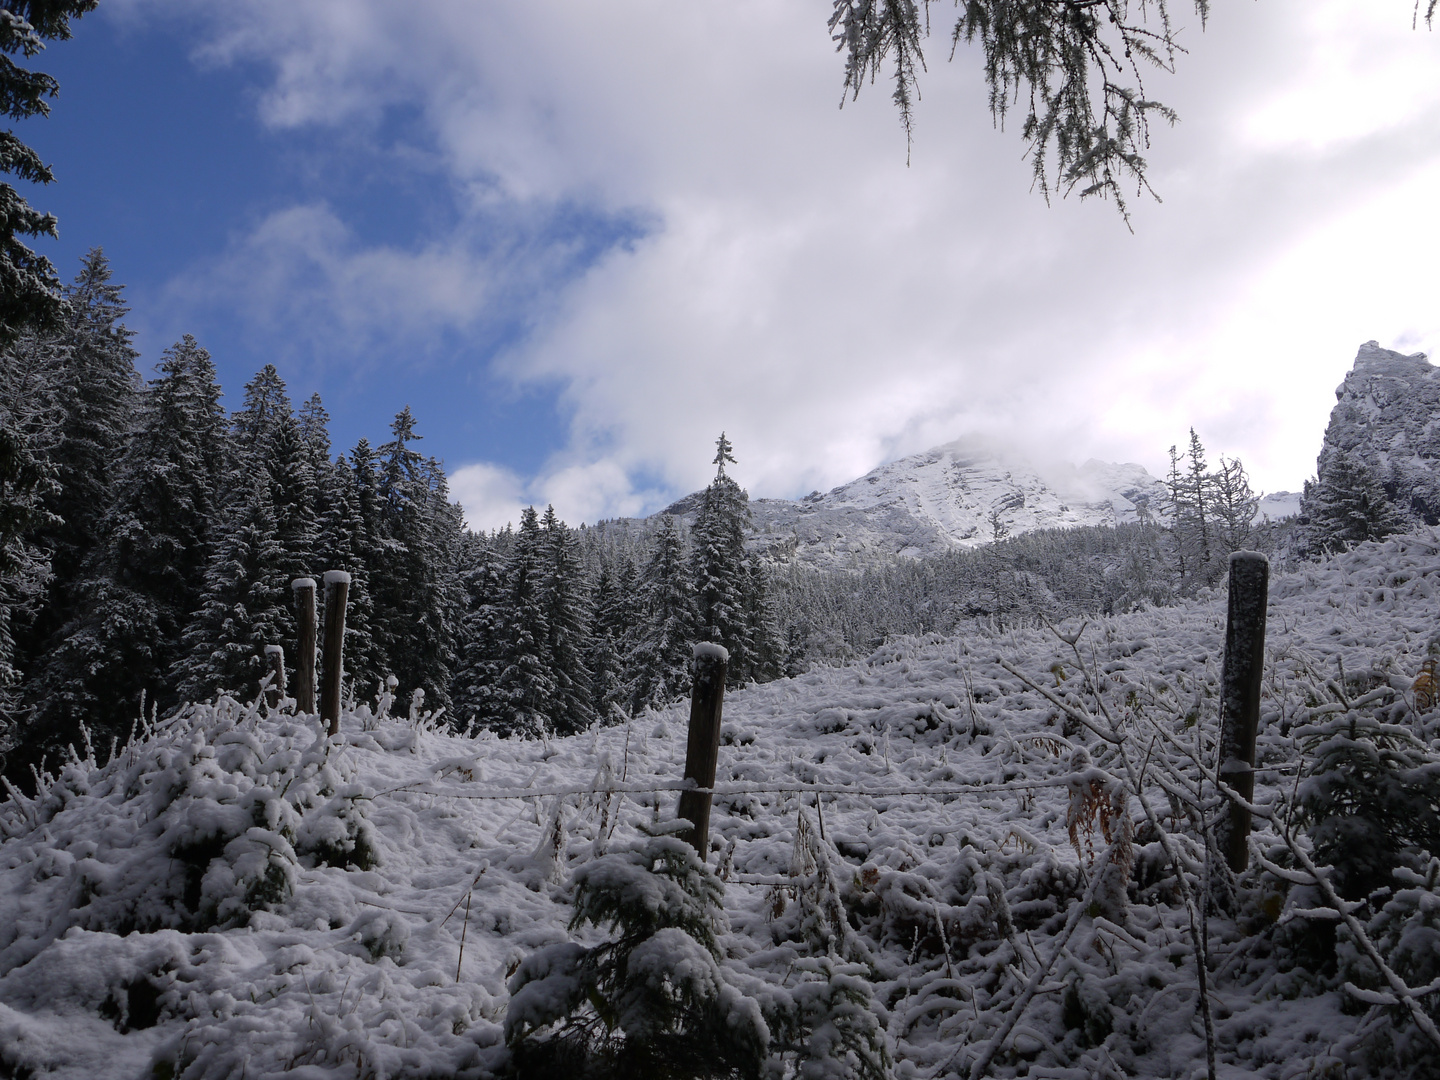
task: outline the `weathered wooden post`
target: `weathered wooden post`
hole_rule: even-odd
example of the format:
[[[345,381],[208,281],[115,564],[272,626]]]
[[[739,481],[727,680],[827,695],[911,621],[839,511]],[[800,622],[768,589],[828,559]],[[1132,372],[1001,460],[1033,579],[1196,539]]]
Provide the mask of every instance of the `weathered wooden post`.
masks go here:
[[[1269,564],[1264,554],[1239,550],[1230,556],[1228,611],[1222,685],[1219,778],[1248,802],[1254,798],[1254,768],[1263,670]],[[1248,864],[1248,837],[1252,826],[1249,810],[1228,801],[1217,824],[1217,844],[1231,871],[1242,872]]]
[[[681,836],[696,849],[702,862],[708,853],[708,834],[712,797],[708,790],[713,787],[716,773],[728,652],[724,647],[709,642],[694,645],[694,666],[691,709],[688,733],[685,778],[706,791],[684,791],[681,795],[676,816],[690,822],[693,828]]]
[[[271,709],[277,708],[281,700],[285,697],[286,687],[286,673],[284,659],[283,646],[276,644],[266,644],[264,650],[272,676],[271,684],[267,692],[267,703]]]
[[[324,631],[322,662],[321,718],[329,723],[329,735],[338,735],[343,671],[343,642],[350,575],[344,571],[331,570],[325,572]]]
[[[296,708],[299,713],[313,714],[315,710],[316,598],[316,582],[310,577],[294,579],[292,584],[297,610],[298,650],[296,660],[297,667]]]

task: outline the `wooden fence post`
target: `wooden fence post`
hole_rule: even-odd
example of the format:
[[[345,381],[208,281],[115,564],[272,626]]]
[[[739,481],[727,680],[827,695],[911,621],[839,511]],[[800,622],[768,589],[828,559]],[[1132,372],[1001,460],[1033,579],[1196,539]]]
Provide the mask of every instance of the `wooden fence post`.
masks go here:
[[[716,771],[728,653],[722,646],[708,643],[694,645],[694,666],[685,776],[699,788],[713,788]],[[703,863],[708,854],[708,833],[712,796],[707,792],[685,791],[680,795],[677,816],[690,822],[693,829],[680,835],[695,848]]]
[[[316,582],[309,577],[293,579],[292,584],[297,610],[297,627],[298,637],[296,663],[297,668],[296,703],[297,713],[312,714],[316,711],[315,690],[316,622]]]
[[[331,570],[324,573],[325,593],[322,669],[323,682],[321,698],[321,718],[329,723],[328,731],[331,736],[338,734],[343,672],[343,642],[350,575],[344,571]]]
[[[268,644],[263,648],[273,677],[267,695],[267,701],[271,709],[276,708],[286,695],[286,674],[283,647],[277,644]]]
[[[1222,685],[1219,777],[1247,801],[1253,801],[1255,755],[1263,671],[1269,565],[1264,554],[1239,550],[1230,556],[1228,611]],[[1248,838],[1251,828],[1250,811],[1232,802],[1227,802],[1217,823],[1217,844],[1230,869],[1238,874],[1248,865]]]

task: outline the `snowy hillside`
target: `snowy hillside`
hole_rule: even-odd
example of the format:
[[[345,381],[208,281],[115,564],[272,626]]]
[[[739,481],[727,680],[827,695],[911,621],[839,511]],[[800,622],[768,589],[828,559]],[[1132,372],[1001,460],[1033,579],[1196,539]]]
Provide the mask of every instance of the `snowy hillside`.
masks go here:
[[[781,561],[795,560],[827,568],[842,568],[882,557],[927,555],[959,546],[975,546],[996,539],[996,524],[1005,536],[1046,528],[1113,524],[1136,520],[1143,508],[1158,513],[1163,501],[1164,487],[1141,466],[1090,461],[1081,467],[1059,466],[1043,472],[1026,463],[1005,459],[990,450],[955,442],[880,466],[866,475],[823,494],[817,492],[801,500],[755,499],[751,504],[758,541]],[[693,513],[697,496],[689,496],[664,512]]]
[[[653,933],[654,980],[706,978],[736,1028],[756,1034],[768,1075],[938,1077],[1191,1077],[1205,1074],[1205,1017],[1199,997],[1194,920],[1205,871],[1197,808],[1214,820],[1213,790],[1189,752],[1212,764],[1224,599],[1088,623],[1073,648],[1049,630],[891,643],[862,663],[748,688],[727,697],[709,861],[722,878],[716,957],[674,929]],[[604,927],[570,928],[578,881],[655,879],[645,896],[666,897],[652,833],[672,814],[685,753],[685,706],[562,740],[526,741],[442,734],[429,719],[360,706],[328,740],[311,718],[222,700],[161,723],[105,764],[70,762],[34,801],[15,795],[0,811],[0,1075],[57,1077],[483,1077],[505,1068],[507,1005],[521,983],[531,1021],[564,997],[573,959],[608,937]],[[1409,1020],[1385,1005],[1385,983],[1279,835],[1261,818],[1253,867],[1236,882],[1229,912],[1208,912],[1209,1008],[1220,1077],[1383,1075],[1414,1075],[1428,1045]],[[1273,582],[1256,803],[1287,821],[1289,799],[1311,788],[1295,771],[1346,731],[1389,720],[1381,738],[1433,746],[1435,719],[1407,711],[1408,689],[1437,630],[1440,532],[1368,546]],[[1397,882],[1392,909],[1440,906],[1434,871]],[[1436,974],[1375,930],[1386,957],[1418,987]],[[925,476],[968,475],[950,459]]]

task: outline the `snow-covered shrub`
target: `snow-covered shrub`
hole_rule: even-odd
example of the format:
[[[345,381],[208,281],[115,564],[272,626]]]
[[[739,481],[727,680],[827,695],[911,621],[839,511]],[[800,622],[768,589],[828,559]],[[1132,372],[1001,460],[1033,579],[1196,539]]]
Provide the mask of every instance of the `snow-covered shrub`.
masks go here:
[[[387,957],[398,962],[402,959],[410,937],[410,928],[405,919],[396,912],[381,908],[370,908],[357,917],[346,931],[352,939],[359,942],[374,960]]]
[[[174,738],[153,740],[139,750],[132,768],[107,778],[113,783],[123,782],[128,804],[140,810],[144,820],[133,843],[110,850],[98,850],[76,867],[75,923],[87,929],[123,932],[171,927],[189,930],[243,924],[252,912],[279,905],[292,893],[298,865],[292,843],[297,816],[276,785],[275,762],[262,760],[254,735],[233,725],[239,707],[222,703],[186,728],[177,724]]]
[[[1390,884],[1393,869],[1403,866],[1417,871],[1423,868],[1420,852],[1440,853],[1440,758],[1405,727],[1385,722],[1376,715],[1351,712],[1297,730],[1296,737],[1312,763],[1298,793],[1318,861],[1334,867],[1336,889],[1347,900],[1359,900]]]
[[[1071,779],[1070,798],[1066,821],[1069,838],[1083,864],[1092,869],[1096,861],[1095,841],[1098,833],[1109,847],[1101,872],[1102,878],[1095,888],[1092,914],[1102,914],[1113,920],[1123,922],[1127,901],[1127,890],[1135,857],[1133,844],[1134,826],[1127,807],[1127,796],[1123,786],[1100,770],[1089,767],[1088,754],[1082,749],[1076,752],[1077,764],[1082,766]]]
[[[1393,876],[1399,888],[1371,919],[1366,931],[1384,960],[1412,989],[1434,986],[1440,978],[1440,858],[1432,857],[1421,874],[1407,867],[1396,868]],[[1397,1004],[1384,1008],[1384,1023],[1371,1026],[1357,1049],[1371,1075],[1397,1075],[1423,1080],[1440,1076],[1440,1060],[1436,1057],[1434,1045],[1416,1026],[1408,1010]],[[1364,990],[1385,992],[1389,989],[1373,963],[1358,946],[1345,926],[1337,929],[1336,951],[1341,978]],[[1440,989],[1421,996],[1421,1004],[1432,1020],[1440,1021]]]
[[[539,950],[526,957],[508,984],[511,995],[504,1026],[517,1076],[572,1074],[576,1077],[758,1077],[769,1037],[757,1004],[731,985],[718,961],[723,886],[676,832],[689,825],[673,821],[628,849],[605,854],[574,873],[575,907],[571,930],[588,924],[608,929],[617,936],[590,948],[569,941]]]
[[[1089,1048],[1101,1045],[1115,1028],[1115,1016],[1110,999],[1103,984],[1094,971],[1073,959],[1066,959],[1057,973],[1065,985],[1061,1003],[1061,1018],[1066,1030],[1071,1033],[1080,1048]]]
[[[841,887],[832,868],[838,861],[803,809],[798,810],[789,875],[792,884],[772,888],[767,898],[772,937],[783,945],[776,955],[788,954],[786,985],[766,987],[761,995],[763,1015],[772,1034],[771,1065],[808,1080],[879,1080],[888,1075],[889,1054],[881,1018],[886,1012],[876,998],[870,950],[851,927]],[[880,877],[872,870],[857,876],[856,886],[861,889],[878,885]]]
[[[332,797],[304,814],[297,827],[295,847],[299,854],[313,856],[317,863],[336,868],[368,870],[378,863],[378,838],[364,808],[363,791],[358,785],[345,785]]]
[[[808,1080],[885,1080],[889,1075],[890,1058],[882,1024],[884,1010],[878,1007],[866,967],[827,956],[796,959],[789,970],[794,982],[781,992],[771,994],[764,1013],[772,1033],[772,1060],[778,1059],[789,1074]]]
[[[798,813],[789,874],[792,884],[772,887],[769,900],[774,933],[777,939],[802,943],[811,955],[832,955],[855,961],[865,960],[865,954],[849,923],[840,886],[833,869],[832,849],[821,838],[802,808]]]

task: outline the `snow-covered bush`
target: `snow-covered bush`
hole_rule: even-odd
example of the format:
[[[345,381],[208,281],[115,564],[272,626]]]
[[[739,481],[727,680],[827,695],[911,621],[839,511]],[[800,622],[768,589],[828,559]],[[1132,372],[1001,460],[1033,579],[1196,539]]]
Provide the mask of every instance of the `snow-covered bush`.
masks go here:
[[[295,846],[298,853],[313,856],[317,863],[338,868],[370,869],[378,862],[378,844],[374,828],[365,812],[362,789],[357,785],[345,785],[335,795],[304,814],[297,828]]]
[[[780,1063],[786,1074],[809,1080],[885,1080],[889,1075],[890,1057],[882,1024],[884,1010],[878,1007],[868,969],[862,964],[846,963],[832,956],[797,958],[789,968],[793,982],[781,991],[768,994],[764,1013],[772,1033],[772,1060]]]
[[[371,907],[361,914],[348,928],[347,933],[362,945],[373,959],[378,960],[385,956],[398,962],[403,957],[410,935],[409,925],[403,917],[390,910]]]
[[[1403,726],[1384,722],[1378,715],[1353,711],[1297,730],[1296,737],[1311,763],[1298,794],[1306,817],[1317,860],[1334,867],[1336,888],[1347,900],[1359,900],[1390,884],[1392,871],[1401,866],[1422,870],[1421,852],[1440,853],[1440,757]]]
[[[111,768],[91,796],[112,792],[129,796],[116,807],[127,816],[138,811],[143,819],[133,843],[118,848],[98,847],[76,866],[78,882],[74,919],[82,928],[122,933],[167,927],[191,930],[243,924],[252,912],[278,905],[292,893],[298,864],[292,844],[298,816],[281,794],[286,761],[263,758],[256,736],[236,725],[240,707],[225,699],[191,724],[175,723],[169,737],[159,736],[136,748],[126,769],[124,759]]]
[[[571,930],[588,925],[610,929],[616,937],[589,948],[571,941],[547,947],[526,956],[508,985],[511,995],[504,1025],[517,1076],[572,1074],[577,1077],[758,1077],[770,1036],[756,1004],[732,985],[721,966],[717,934],[723,928],[723,886],[676,833],[689,825],[673,821],[626,850],[612,852],[582,866],[574,873],[575,907]]]
[[[1395,893],[1370,920],[1366,930],[1385,962],[1412,988],[1431,988],[1419,1000],[1432,1020],[1440,1021],[1440,934],[1440,858],[1432,857],[1421,873],[1405,866],[1394,870]],[[1372,1076],[1392,1075],[1423,1080],[1440,1077],[1440,1060],[1436,1057],[1434,1044],[1418,1030],[1407,1009],[1392,1003],[1362,1033],[1356,1050]],[[1336,950],[1340,976],[1354,987],[1383,995],[1388,988],[1374,964],[1358,946],[1346,927],[1338,928]]]

